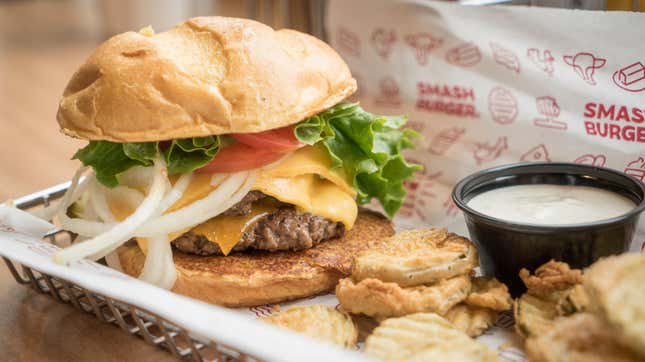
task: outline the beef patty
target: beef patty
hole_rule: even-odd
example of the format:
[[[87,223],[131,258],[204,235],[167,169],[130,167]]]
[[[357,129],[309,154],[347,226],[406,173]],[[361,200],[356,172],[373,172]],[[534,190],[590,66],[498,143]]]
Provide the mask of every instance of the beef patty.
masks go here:
[[[233,248],[233,252],[241,251],[249,249],[270,251],[287,250],[301,250],[310,248],[322,241],[340,236],[344,231],[344,225],[339,222],[335,222],[325,218],[307,213],[300,213],[290,204],[281,204],[276,210],[261,217],[254,226],[245,231],[237,245]],[[200,255],[223,255],[218,245],[210,241],[203,235],[190,231],[171,241],[172,245],[183,252]],[[222,214],[225,215],[245,215],[251,212],[251,207],[253,203],[268,196],[258,191],[251,191],[238,203]]]

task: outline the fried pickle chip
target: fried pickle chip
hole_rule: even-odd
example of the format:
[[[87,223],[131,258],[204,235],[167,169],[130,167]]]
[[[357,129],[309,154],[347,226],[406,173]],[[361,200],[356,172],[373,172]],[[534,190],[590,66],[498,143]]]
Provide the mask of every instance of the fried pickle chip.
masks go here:
[[[466,304],[476,307],[488,308],[499,311],[504,311],[510,309],[512,306],[513,300],[510,295],[507,286],[494,278],[484,277],[477,277],[472,280],[472,289],[465,301]]]
[[[515,328],[518,333],[525,338],[542,335],[549,331],[553,326],[553,320],[560,315],[557,306],[557,302],[543,299],[527,293],[526,293],[515,301],[514,306]]]
[[[367,251],[357,256],[354,261],[352,276],[356,281],[373,278],[388,282],[393,282],[405,287],[434,283],[440,280],[466,274],[478,265],[477,251],[474,245],[467,239],[442,229],[422,229],[420,230],[407,230],[385,239],[377,243]]]
[[[520,272],[520,276],[528,288],[527,292],[514,302],[514,310],[517,332],[525,338],[543,335],[551,329],[556,318],[588,310],[589,300],[587,295],[581,284],[582,274],[580,270],[571,268],[567,263],[552,260],[537,268],[534,275],[524,268]]]
[[[590,300],[582,284],[578,284],[558,294],[557,308],[560,315],[569,315],[574,313],[588,311],[590,307]]]
[[[614,334],[599,317],[589,313],[579,313],[574,315],[558,319],[547,333],[536,337],[529,338],[526,343],[526,351],[530,361],[535,362],[564,362],[568,361],[593,362],[631,362],[642,361],[634,353],[624,346],[619,344]]]
[[[355,346],[358,336],[358,331],[350,316],[337,310],[331,306],[319,305],[312,305],[308,306],[300,306],[292,307],[284,311],[260,319],[263,321],[301,333],[317,339],[328,341],[346,347],[351,347]]]
[[[460,303],[452,308],[445,314],[444,318],[451,322],[454,326],[456,328],[471,337],[475,337],[480,335],[494,324],[498,317],[498,311],[486,308],[476,307],[462,303]]]
[[[638,253],[630,253],[617,256],[609,257],[596,262],[586,271],[584,279],[584,286],[589,294],[593,309],[599,313],[613,328],[624,342],[641,354],[641,360],[645,360],[645,255]]]
[[[484,345],[475,341],[462,332],[453,327],[451,323],[434,313],[416,313],[405,317],[388,319],[382,322],[367,339],[365,349],[366,353],[373,358],[386,361],[499,361],[497,354]]]
[[[551,260],[536,269],[534,275],[531,275],[529,271],[525,268],[521,269],[519,275],[527,288],[527,293],[535,296],[542,297],[547,296],[556,291],[564,290],[576,285],[582,283],[582,274],[580,270],[576,269],[571,269],[567,263]]]
[[[356,283],[350,278],[342,279],[336,287],[336,295],[342,306],[346,311],[356,314],[364,314],[379,319],[402,316],[413,313],[422,312],[433,312],[443,315],[451,308],[465,299],[470,291],[471,285],[469,276],[464,275],[440,281],[436,284],[404,288],[395,283],[385,282],[371,278]]]

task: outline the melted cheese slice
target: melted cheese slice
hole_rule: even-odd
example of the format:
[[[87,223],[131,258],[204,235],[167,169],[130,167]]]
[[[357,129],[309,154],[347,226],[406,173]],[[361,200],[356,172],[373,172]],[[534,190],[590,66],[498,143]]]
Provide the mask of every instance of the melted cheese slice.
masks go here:
[[[257,221],[264,216],[276,210],[277,206],[276,201],[263,200],[253,204],[250,213],[246,215],[234,216],[219,216],[211,219],[191,229],[191,231],[204,236],[210,241],[219,245],[220,249],[224,255],[228,255],[230,252],[240,240],[245,232],[254,227]]]
[[[342,169],[330,170],[331,162],[323,146],[307,146],[293,152],[275,166],[260,173],[251,189],[260,191],[277,199],[282,202],[295,205],[299,212],[306,212],[338,222],[342,222],[347,229],[352,229],[357,216],[358,210],[355,200],[356,193]],[[211,241],[217,243],[224,254],[228,254],[237,243],[245,230],[253,224],[258,215],[268,212],[271,205],[261,203],[253,206],[251,214],[243,216],[218,216],[197,226],[191,230],[207,237]],[[166,213],[177,210],[205,197],[214,190],[210,174],[196,174],[180,199],[168,209]],[[107,199],[111,210],[118,220],[122,220],[132,213],[133,209],[117,198]],[[138,238],[139,245],[145,253],[147,240]],[[171,240],[189,230],[185,230],[170,235]]]

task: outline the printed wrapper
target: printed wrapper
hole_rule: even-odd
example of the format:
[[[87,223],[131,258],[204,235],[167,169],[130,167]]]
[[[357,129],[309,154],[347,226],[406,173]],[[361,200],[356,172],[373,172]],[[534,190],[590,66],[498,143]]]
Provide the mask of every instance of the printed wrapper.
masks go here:
[[[328,0],[326,27],[330,42],[347,62],[359,84],[358,98],[364,108],[374,113],[409,115],[411,127],[420,132],[419,148],[409,153],[410,159],[426,168],[407,184],[408,196],[395,222],[398,228],[442,226],[463,235],[468,235],[462,216],[449,197],[456,181],[480,169],[521,161],[571,161],[615,168],[645,180],[645,69],[640,36],[645,33],[645,18],[639,14],[592,12],[516,7],[463,7],[445,3],[423,2],[344,1]],[[160,289],[90,261],[77,262],[65,267],[53,263],[50,256],[57,248],[41,241],[40,237],[53,227],[20,211],[0,206],[0,255],[54,276],[61,277],[90,290],[145,308],[201,336],[221,342],[267,360],[296,361],[362,360],[363,356],[270,327],[254,320],[279,309],[274,305],[237,309],[216,307]],[[514,332],[512,313],[507,312],[478,340],[494,348],[508,361],[525,361],[520,340]],[[323,304],[338,306],[338,300],[331,294],[281,304],[280,310],[292,305]],[[641,222],[631,250],[640,250],[645,239],[644,226]]]
[[[328,4],[326,30],[330,43],[346,61],[358,83],[359,90],[355,97],[365,109],[378,114],[408,114],[410,127],[421,133],[417,149],[408,153],[408,159],[424,165],[425,169],[407,184],[408,196],[396,219],[398,226],[435,225],[448,227],[452,231],[466,235],[467,231],[461,213],[452,202],[450,195],[455,182],[474,172],[495,166],[526,161],[547,161],[574,162],[614,168],[645,182],[645,50],[642,39],[645,29],[645,14],[621,12],[602,12],[514,6],[462,6],[440,2],[363,0],[347,1],[330,0]],[[631,250],[640,250],[645,244],[645,225],[641,222]]]

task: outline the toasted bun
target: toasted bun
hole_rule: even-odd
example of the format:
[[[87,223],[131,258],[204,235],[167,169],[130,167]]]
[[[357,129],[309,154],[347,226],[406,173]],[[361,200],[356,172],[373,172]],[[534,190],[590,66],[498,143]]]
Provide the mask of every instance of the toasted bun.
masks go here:
[[[310,35],[287,29],[275,31],[267,26],[253,20],[219,17],[201,17],[188,20],[165,32],[149,36],[134,31],[116,35],[101,45],[71,78],[60,102],[57,118],[63,132],[68,135],[93,140],[107,140],[119,142],[140,142],[244,132],[257,132],[293,124],[337,104],[356,90],[356,83],[345,63],[336,52],[325,43]]]
[[[353,228],[340,238],[324,242],[310,249],[298,252],[274,252],[240,253],[227,256],[196,256],[174,251],[174,259],[177,270],[177,279],[172,291],[208,302],[229,307],[252,306],[306,297],[333,290],[340,279],[351,273],[353,257],[358,253],[369,248],[385,237],[391,236],[394,232],[391,222],[378,213],[361,210]],[[124,271],[131,276],[138,276],[144,263],[144,255],[134,242],[119,248],[119,257]]]

